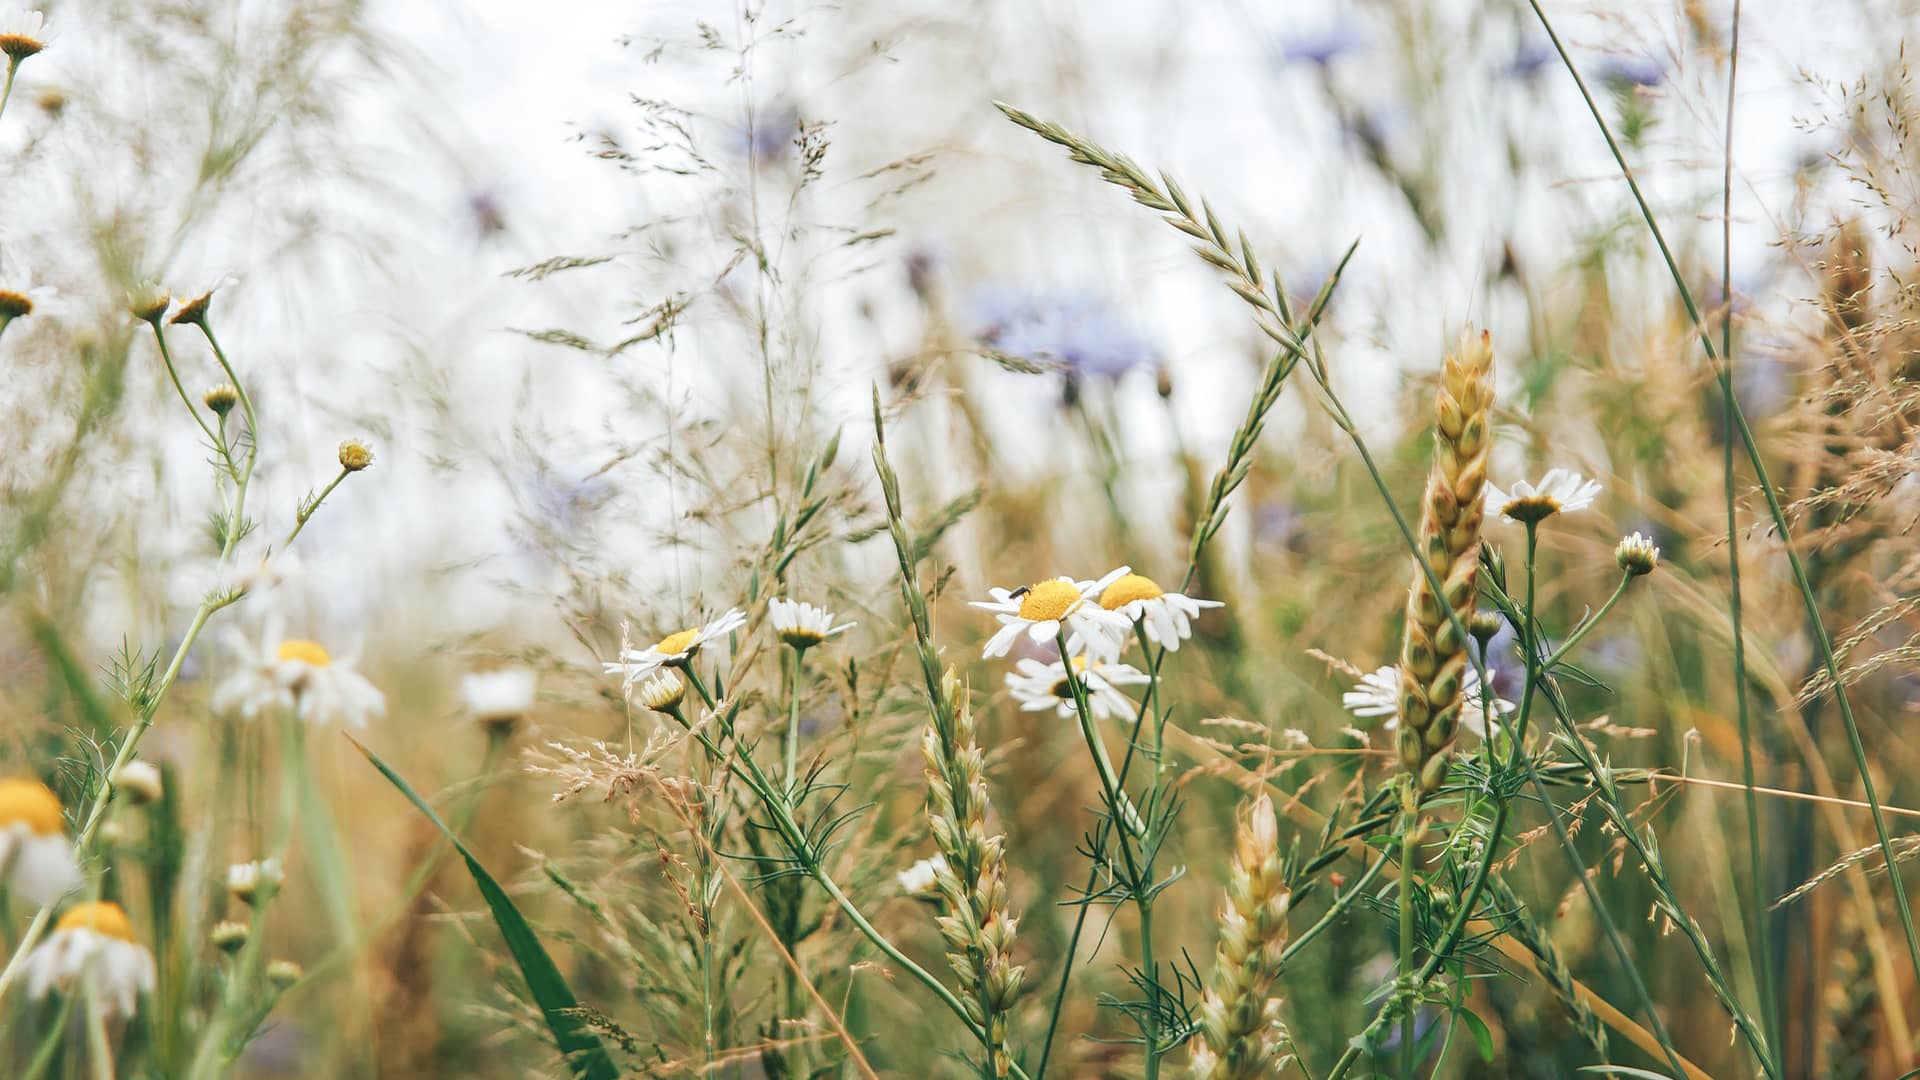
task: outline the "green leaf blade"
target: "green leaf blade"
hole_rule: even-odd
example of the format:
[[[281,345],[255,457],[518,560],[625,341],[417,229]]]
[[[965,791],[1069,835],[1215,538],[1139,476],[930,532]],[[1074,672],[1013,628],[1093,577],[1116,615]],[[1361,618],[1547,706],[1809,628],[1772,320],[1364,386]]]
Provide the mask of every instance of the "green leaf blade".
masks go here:
[[[376,769],[438,828],[464,860],[525,980],[572,1072],[583,1080],[618,1080],[619,1074],[598,1037],[586,1029],[578,1013],[580,1005],[541,941],[503,889],[468,850],[419,794],[370,749],[347,736]]]

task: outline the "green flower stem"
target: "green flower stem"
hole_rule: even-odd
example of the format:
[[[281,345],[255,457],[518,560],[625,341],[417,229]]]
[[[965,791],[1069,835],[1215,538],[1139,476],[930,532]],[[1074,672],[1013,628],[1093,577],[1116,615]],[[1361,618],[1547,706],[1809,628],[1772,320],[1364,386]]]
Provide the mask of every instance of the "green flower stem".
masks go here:
[[[1284,971],[1292,959],[1312,941],[1345,915],[1355,900],[1365,893],[1391,860],[1383,854],[1353,882],[1344,893],[1337,893],[1327,911],[1311,926],[1293,939],[1281,954],[1277,966],[1277,970]]]
[[[1136,858],[1129,835],[1145,839],[1152,831],[1143,816],[1137,830],[1129,816],[1130,805],[1093,722],[1086,679],[1075,671],[1064,627],[1056,637],[1065,677],[1072,693],[1079,725],[1101,779],[1111,820],[1116,821],[1122,835],[1119,846],[1126,868],[1133,901],[1140,919],[1141,969],[1145,991],[1149,997],[1142,1021],[1145,1077],[1157,1080],[1161,1053],[1159,1045],[1159,1006],[1152,936],[1150,867]],[[1142,706],[1142,717],[1153,696],[1150,688]],[[1142,858],[1151,853],[1143,849]],[[1131,808],[1137,816],[1139,808]]]
[[[799,720],[803,665],[806,649],[794,646],[793,651],[792,674],[787,713],[787,724],[784,745],[785,769],[783,779],[789,791],[797,790],[797,750],[799,739]]]
[[[257,418],[250,397],[243,382],[239,378],[213,333],[209,319],[203,318],[197,323],[215,354],[217,360],[237,393],[248,424],[250,438],[258,432]]]
[[[1401,878],[1398,889],[1400,994],[1406,996],[1401,1036],[1401,1074],[1404,1080],[1411,1080],[1415,1069],[1416,1021],[1412,1001],[1422,988],[1414,984],[1412,975],[1416,950],[1413,893],[1419,824],[1419,796],[1416,777],[1410,773],[1404,775],[1403,798],[1404,809],[1401,830]]]
[[[98,988],[90,988],[84,991],[87,1001],[87,1029],[89,1048],[89,1062],[94,1080],[114,1080],[117,1074],[110,1036],[107,1029],[107,1016]]]
[[[350,470],[343,468],[330,483],[296,515],[296,523],[281,544],[283,549],[291,545],[328,496],[350,475]],[[252,464],[250,459],[246,475],[250,476]]]
[[[217,448],[224,445],[208,425],[185,390],[165,339],[160,320],[157,318],[149,321],[169,378],[184,406],[210,442]],[[227,457],[228,472],[238,481],[238,473],[234,470],[231,458]]]
[[[0,116],[4,115],[5,108],[10,98],[14,83],[17,70],[21,59],[10,56],[8,63],[4,86],[4,89],[0,89]],[[0,323],[0,329],[4,329],[4,325]]]

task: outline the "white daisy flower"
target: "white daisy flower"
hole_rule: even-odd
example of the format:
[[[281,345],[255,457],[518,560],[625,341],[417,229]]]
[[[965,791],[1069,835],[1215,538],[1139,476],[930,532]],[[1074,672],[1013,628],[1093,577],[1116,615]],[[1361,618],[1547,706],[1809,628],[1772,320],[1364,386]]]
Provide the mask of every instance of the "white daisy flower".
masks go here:
[[[788,645],[800,650],[812,647],[853,627],[853,621],[834,626],[832,613],[816,605],[784,599],[777,598],[769,600],[769,617],[775,632]]]
[[[0,8],[0,53],[8,57],[10,62],[16,63],[41,51],[45,46],[44,14],[40,11],[11,4]]]
[[[24,963],[28,993],[39,999],[55,988],[66,994],[83,985],[109,1016],[132,1016],[139,995],[154,990],[156,974],[152,953],[137,941],[130,920],[118,904],[104,901],[80,903],[63,914],[48,937],[29,954]]]
[[[896,874],[896,880],[902,891],[917,898],[928,899],[937,899],[940,895],[937,876],[948,867],[943,855],[936,854],[930,858],[922,859]]]
[[[1077,716],[1072,689],[1066,678],[1066,666],[1059,661],[1049,663],[1023,657],[1005,678],[1005,683],[1023,711],[1032,712],[1052,710],[1062,719]],[[1096,662],[1090,666],[1085,656],[1074,656],[1074,670],[1084,681],[1091,716],[1095,719],[1115,718],[1130,719],[1135,715],[1135,703],[1116,687],[1147,684],[1149,676],[1127,664],[1114,662]]]
[[[522,667],[511,667],[491,671],[470,673],[463,676],[460,685],[461,697],[466,710],[476,721],[489,726],[510,726],[530,712],[535,700],[537,677],[535,671]]]
[[[1544,475],[1537,486],[1521,479],[1505,493],[1489,481],[1485,488],[1486,507],[1490,510],[1516,523],[1537,522],[1558,513],[1576,512],[1590,507],[1603,488],[1597,481],[1586,479],[1576,472],[1560,468],[1552,468]]]
[[[1118,658],[1132,625],[1124,616],[1106,610],[1093,600],[1109,586],[1130,573],[1130,567],[1120,567],[1097,581],[1077,581],[1063,576],[1011,591],[1000,588],[990,588],[991,602],[971,602],[971,606],[994,612],[1002,627],[987,641],[983,653],[987,659],[1006,655],[1021,632],[1036,642],[1053,641],[1066,628],[1068,652],[1085,652],[1099,659]]]
[[[31,273],[15,278],[0,279],[0,324],[30,315],[50,304],[58,294],[52,287],[36,283]]]
[[[347,662],[335,660],[321,644],[307,639],[280,639],[270,633],[262,646],[250,649],[240,642],[244,662],[216,688],[210,703],[215,712],[253,719],[264,713],[292,708],[305,723],[364,728],[368,720],[385,716],[385,696]]]
[[[711,640],[725,636],[747,623],[745,614],[735,607],[703,625],[685,629],[669,635],[645,649],[633,649],[623,640],[619,661],[604,663],[605,673],[622,675],[623,689],[627,689],[659,668],[681,666]]]
[[[57,796],[41,782],[22,778],[0,779],[0,888],[37,906],[46,906],[82,884],[84,880],[65,832],[62,806]]]
[[[1394,730],[1398,724],[1400,671],[1396,665],[1387,665],[1363,675],[1360,682],[1343,694],[1342,704],[1352,715],[1365,718],[1388,717],[1381,729]],[[1486,707],[1481,697],[1478,672],[1469,666],[1463,680],[1463,703],[1460,715],[1460,726],[1482,738],[1486,736]],[[1496,696],[1492,702],[1496,716],[1514,712],[1514,704]],[[1496,676],[1496,669],[1488,665],[1489,676]]]
[[[1142,575],[1128,573],[1115,580],[1101,592],[1099,599],[1102,608],[1123,615],[1131,623],[1141,624],[1149,641],[1175,652],[1182,641],[1191,635],[1191,622],[1202,609],[1223,607],[1223,602],[1191,598],[1179,593],[1166,593],[1156,582]]]

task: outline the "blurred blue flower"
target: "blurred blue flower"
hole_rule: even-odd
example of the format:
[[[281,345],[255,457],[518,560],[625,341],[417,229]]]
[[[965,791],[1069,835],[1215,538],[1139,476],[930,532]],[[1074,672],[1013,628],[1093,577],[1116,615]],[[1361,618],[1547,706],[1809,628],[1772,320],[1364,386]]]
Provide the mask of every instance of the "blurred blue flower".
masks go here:
[[[792,106],[784,106],[756,115],[752,126],[735,132],[734,151],[756,166],[769,164],[785,159],[795,151],[800,134],[800,115]]]
[[[1037,363],[1062,365],[1070,375],[1114,379],[1154,359],[1154,350],[1121,316],[1101,300],[1084,293],[1031,291],[1003,285],[989,285],[976,290],[969,305],[974,338],[1007,355]]]
[[[1666,70],[1657,60],[1647,57],[1615,56],[1608,58],[1599,65],[1595,72],[1599,80],[1617,90],[1656,86],[1666,79]]]
[[[1549,41],[1538,39],[1533,39],[1523,43],[1501,73],[1510,79],[1530,79],[1539,74],[1543,68],[1557,59],[1557,53]]]
[[[1426,1038],[1442,1015],[1439,1010],[1431,1006],[1423,1004],[1414,1009],[1414,1036],[1416,1048]],[[1378,1049],[1381,1054],[1390,1055],[1399,1052],[1405,1024],[1396,1021],[1391,1027],[1387,1035],[1380,1043]]]
[[[1365,35],[1354,23],[1342,21],[1315,31],[1280,36],[1274,43],[1274,50],[1278,64],[1283,67],[1301,64],[1311,64],[1323,68],[1342,55],[1364,49],[1369,44]]]

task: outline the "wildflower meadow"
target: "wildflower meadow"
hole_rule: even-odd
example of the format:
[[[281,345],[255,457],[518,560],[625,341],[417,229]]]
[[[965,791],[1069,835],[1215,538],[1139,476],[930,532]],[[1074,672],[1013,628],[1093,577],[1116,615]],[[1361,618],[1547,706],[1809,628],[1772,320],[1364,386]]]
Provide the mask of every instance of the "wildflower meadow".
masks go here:
[[[0,0],[0,1077],[559,1077],[1856,1078],[1920,1076],[1920,938],[1907,881],[1920,839],[1920,477],[1920,99],[1906,52],[1920,9],[1906,0],[1416,0],[1352,3],[473,3],[307,0]]]

